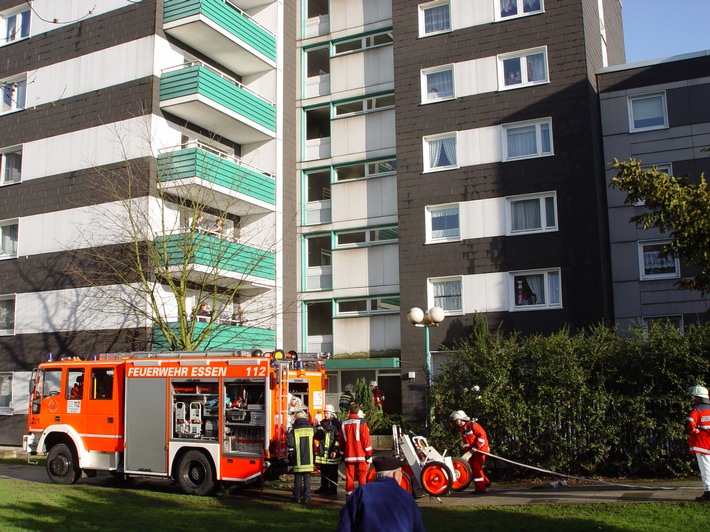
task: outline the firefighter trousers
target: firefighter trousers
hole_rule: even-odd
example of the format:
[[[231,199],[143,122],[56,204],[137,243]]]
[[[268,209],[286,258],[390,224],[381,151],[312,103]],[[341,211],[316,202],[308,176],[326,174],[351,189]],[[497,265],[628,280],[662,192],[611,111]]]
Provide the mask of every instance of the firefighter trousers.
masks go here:
[[[346,470],[346,497],[350,495],[354,490],[355,479],[357,476],[358,486],[366,485],[367,479],[368,463],[364,461],[359,461],[357,462],[346,462],[345,468]]]
[[[475,488],[474,492],[485,492],[489,482],[489,480],[483,471],[483,466],[487,456],[478,452],[474,452],[471,456],[468,461],[472,471],[474,484]]]

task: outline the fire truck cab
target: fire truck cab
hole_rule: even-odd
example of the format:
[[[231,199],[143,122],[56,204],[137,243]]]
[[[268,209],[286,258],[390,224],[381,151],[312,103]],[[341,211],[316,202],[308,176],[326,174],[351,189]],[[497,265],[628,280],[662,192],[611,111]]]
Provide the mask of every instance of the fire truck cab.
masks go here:
[[[99,471],[107,471],[116,476],[147,476],[171,478],[188,494],[205,495],[214,491],[220,483],[244,483],[268,479],[286,471],[286,434],[296,409],[306,409],[313,419],[322,416],[327,385],[324,367],[325,355],[277,351],[265,354],[258,350],[253,352],[193,352],[105,354],[94,360],[67,359],[42,363],[32,374],[27,433],[23,438],[23,448],[31,454],[47,454],[47,473],[54,483],[73,484],[83,475],[93,476]]]

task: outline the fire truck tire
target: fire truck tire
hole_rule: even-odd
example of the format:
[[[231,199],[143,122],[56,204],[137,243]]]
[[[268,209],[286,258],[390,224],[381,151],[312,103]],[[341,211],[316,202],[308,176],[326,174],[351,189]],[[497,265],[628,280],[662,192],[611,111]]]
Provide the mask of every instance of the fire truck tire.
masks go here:
[[[452,459],[454,478],[452,482],[452,491],[463,491],[471,484],[473,477],[472,471],[467,461],[457,457],[453,457]]]
[[[441,462],[429,462],[423,468],[421,474],[421,485],[428,494],[432,496],[440,496],[445,494],[451,489],[452,481],[452,476],[447,466]]]
[[[47,473],[50,479],[53,483],[66,485],[76,483],[80,477],[81,471],[78,466],[78,461],[74,452],[65,444],[57,444],[50,449],[46,462]]]
[[[185,453],[179,461],[177,469],[177,482],[184,493],[188,494],[201,496],[208,495],[215,491],[217,487],[215,480],[215,473],[211,462],[205,454],[196,450],[192,450]]]

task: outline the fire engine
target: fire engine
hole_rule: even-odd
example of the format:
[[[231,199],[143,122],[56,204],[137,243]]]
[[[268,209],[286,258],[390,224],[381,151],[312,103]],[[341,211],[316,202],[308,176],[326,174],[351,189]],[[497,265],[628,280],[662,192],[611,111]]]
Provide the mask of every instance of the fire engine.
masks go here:
[[[47,455],[46,467],[49,478],[57,484],[74,484],[82,475],[95,476],[98,471],[107,471],[116,477],[143,476],[170,478],[187,494],[208,495],[221,484],[246,483],[271,479],[287,470],[286,434],[296,408],[306,408],[311,416],[322,417],[327,381],[324,366],[327,355],[276,351],[268,353],[256,350],[251,352],[236,351],[103,354],[91,360],[67,359],[43,362],[32,373],[27,433],[23,438],[23,449],[34,455]]]

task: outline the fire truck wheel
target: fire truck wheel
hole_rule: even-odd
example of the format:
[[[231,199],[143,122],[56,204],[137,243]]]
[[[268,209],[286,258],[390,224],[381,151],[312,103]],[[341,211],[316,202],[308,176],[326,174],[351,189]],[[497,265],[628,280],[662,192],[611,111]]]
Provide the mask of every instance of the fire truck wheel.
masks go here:
[[[211,493],[216,489],[215,472],[209,459],[200,451],[192,450],[185,453],[179,461],[177,473],[177,480],[184,493],[194,495],[207,495]]]
[[[470,466],[465,460],[454,456],[452,459],[454,478],[452,484],[452,491],[463,491],[471,484],[473,476]]]
[[[412,479],[411,477],[408,473],[403,471],[402,473],[402,477],[399,483],[400,487],[402,487],[402,488],[410,493],[412,493]]]
[[[451,489],[452,477],[448,468],[443,462],[429,462],[423,468],[421,474],[421,485],[427,493],[433,496],[439,496],[445,494]]]
[[[49,451],[46,463],[47,472],[51,481],[57,484],[74,484],[80,477],[81,472],[78,466],[78,462],[72,450],[66,444],[57,444]]]

